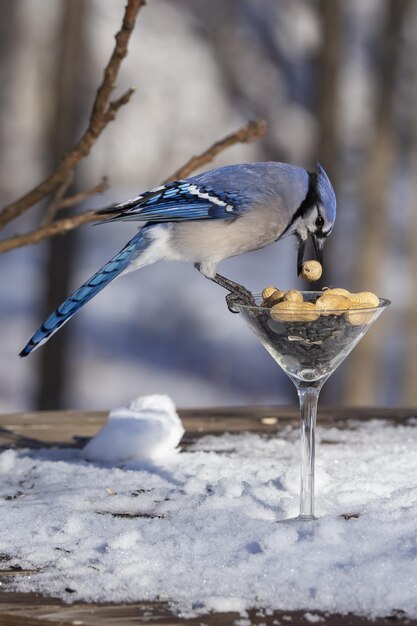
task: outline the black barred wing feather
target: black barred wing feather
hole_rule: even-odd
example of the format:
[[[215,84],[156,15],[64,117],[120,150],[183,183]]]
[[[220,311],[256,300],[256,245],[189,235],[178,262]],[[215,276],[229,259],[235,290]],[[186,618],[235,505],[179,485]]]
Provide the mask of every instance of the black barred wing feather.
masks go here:
[[[101,215],[109,215],[109,221],[128,220],[153,222],[232,218],[239,215],[243,199],[237,192],[222,192],[185,180],[179,180],[156,188],[125,202],[97,212]]]

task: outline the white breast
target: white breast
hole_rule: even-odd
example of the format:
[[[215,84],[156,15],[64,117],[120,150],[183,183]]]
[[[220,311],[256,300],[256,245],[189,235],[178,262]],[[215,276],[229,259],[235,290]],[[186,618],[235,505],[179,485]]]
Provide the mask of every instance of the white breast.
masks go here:
[[[218,262],[223,259],[264,247],[275,241],[284,229],[285,225],[277,212],[263,211],[251,211],[233,220],[212,220],[189,222],[183,222],[172,225],[171,235],[169,245],[172,254],[190,262]]]

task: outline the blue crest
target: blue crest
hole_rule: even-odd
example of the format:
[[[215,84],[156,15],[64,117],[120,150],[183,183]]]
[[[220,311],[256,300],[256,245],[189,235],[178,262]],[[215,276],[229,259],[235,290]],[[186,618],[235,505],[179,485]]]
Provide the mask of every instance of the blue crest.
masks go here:
[[[317,186],[324,210],[326,214],[327,219],[333,224],[336,218],[336,198],[334,190],[332,185],[324,169],[319,162],[317,164],[317,171],[318,177]]]

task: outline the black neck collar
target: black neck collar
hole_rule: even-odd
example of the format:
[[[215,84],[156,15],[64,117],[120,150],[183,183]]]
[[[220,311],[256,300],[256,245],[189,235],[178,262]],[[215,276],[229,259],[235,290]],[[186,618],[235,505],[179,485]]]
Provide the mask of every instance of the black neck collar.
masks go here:
[[[304,199],[300,205],[291,218],[283,233],[284,234],[288,231],[298,218],[304,218],[310,209],[321,200],[318,191],[318,174],[314,172],[308,172],[309,181],[307,193]]]

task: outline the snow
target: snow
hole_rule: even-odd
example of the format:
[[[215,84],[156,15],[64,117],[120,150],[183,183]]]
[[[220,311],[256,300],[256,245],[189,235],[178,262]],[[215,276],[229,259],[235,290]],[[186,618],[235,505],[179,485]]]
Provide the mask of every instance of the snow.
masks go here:
[[[348,430],[318,428],[317,471],[317,522],[306,523],[291,520],[298,512],[299,437],[295,429],[271,438],[248,433],[205,436],[179,453],[151,461],[130,461],[119,467],[107,462],[87,462],[78,449],[7,450],[0,455],[2,478],[0,490],[0,553],[10,555],[9,564],[39,571],[13,580],[15,590],[33,591],[72,600],[124,602],[157,599],[169,602],[182,615],[201,614],[211,611],[239,611],[243,620],[249,608],[301,610],[313,624],[324,611],[380,616],[403,610],[412,618],[417,618],[417,430],[415,420],[403,426],[375,420],[368,422],[352,422]]]
[[[14,465],[16,454],[14,450],[7,450],[0,455],[0,475],[5,474],[11,471]]]
[[[308,612],[304,614],[304,617],[308,622],[313,623],[318,623],[324,621],[322,617],[319,615],[313,614]]]
[[[167,458],[174,452],[184,433],[184,429],[170,397],[166,395],[152,395],[137,398],[127,407],[122,407],[111,412],[107,423],[95,437],[91,439],[82,451],[82,455],[86,460],[114,463],[121,463],[134,460],[144,461],[148,460],[152,461],[162,458]]]

